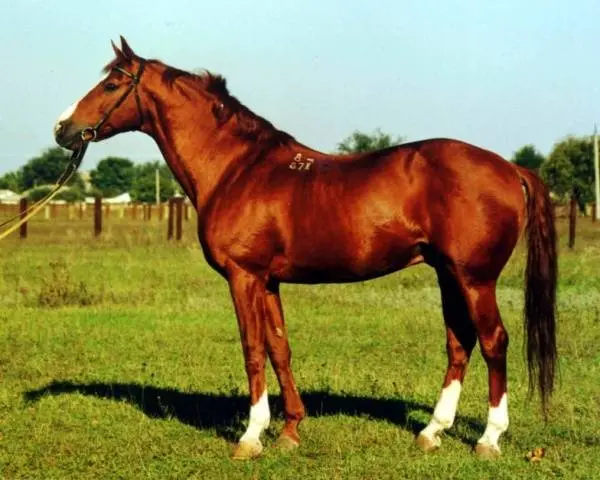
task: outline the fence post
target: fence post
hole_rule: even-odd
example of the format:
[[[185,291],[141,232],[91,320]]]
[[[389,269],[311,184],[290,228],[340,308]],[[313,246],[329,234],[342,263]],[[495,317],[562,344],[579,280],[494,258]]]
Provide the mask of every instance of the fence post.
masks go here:
[[[94,212],[94,234],[96,237],[100,235],[102,231],[102,199],[99,195],[95,197]]]
[[[148,206],[148,218],[147,216],[148,221],[151,221],[152,213],[152,204],[149,203]]]
[[[592,222],[596,222],[596,210],[597,208],[596,203],[593,203],[592,206]]]
[[[162,222],[164,218],[164,206],[161,202],[159,205],[158,203],[158,209],[159,221],[161,221]]]
[[[81,201],[79,204],[79,219],[81,220],[83,218],[84,208],[84,201]]]
[[[178,197],[176,203],[177,207],[176,224],[176,240],[181,240],[182,236],[182,232],[183,202],[184,198],[182,197]]]
[[[570,201],[569,214],[569,243],[568,245],[570,249],[573,249],[575,244],[576,218],[577,212],[577,204],[576,199],[572,197]]]
[[[175,199],[171,198],[168,201],[168,236],[167,234],[168,240],[171,240],[173,236],[174,218],[174,200]]]
[[[131,212],[132,216],[132,220],[136,220],[136,217],[137,203],[135,202],[132,203],[132,208]]]
[[[20,218],[22,219],[26,216],[27,206],[27,198],[24,197],[20,199],[19,209],[20,211]],[[23,239],[27,238],[27,222],[24,222],[20,227],[20,238]]]

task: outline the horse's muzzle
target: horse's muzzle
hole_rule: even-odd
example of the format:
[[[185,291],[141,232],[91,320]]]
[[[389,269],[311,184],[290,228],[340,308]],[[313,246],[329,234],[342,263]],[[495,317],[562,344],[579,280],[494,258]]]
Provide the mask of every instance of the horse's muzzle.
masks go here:
[[[74,150],[81,144],[82,140],[81,133],[81,129],[76,127],[71,121],[66,120],[57,122],[54,128],[54,135],[56,143],[62,147],[67,149]]]

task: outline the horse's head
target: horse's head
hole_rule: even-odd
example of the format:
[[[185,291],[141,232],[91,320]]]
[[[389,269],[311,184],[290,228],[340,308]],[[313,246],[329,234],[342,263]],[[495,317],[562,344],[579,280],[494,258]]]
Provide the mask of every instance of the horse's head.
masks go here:
[[[106,76],[81,99],[69,107],[60,116],[54,127],[54,133],[56,142],[65,148],[76,149],[85,141],[94,141],[101,140],[122,132],[141,129],[144,122],[144,112],[139,93],[139,82],[145,68],[145,60],[136,55],[123,37],[121,37],[121,49],[112,44],[116,58],[105,67]]]

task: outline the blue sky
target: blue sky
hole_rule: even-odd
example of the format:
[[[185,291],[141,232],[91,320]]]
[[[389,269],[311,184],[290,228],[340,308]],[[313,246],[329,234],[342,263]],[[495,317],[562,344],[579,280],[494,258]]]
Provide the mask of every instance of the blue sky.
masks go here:
[[[162,2],[107,0],[100,2],[5,0],[0,5],[0,64],[0,173],[15,169],[53,144],[52,127],[58,115],[100,80],[102,66],[113,57],[109,41],[123,34],[137,53],[188,70],[204,68],[226,76],[231,92],[246,105],[307,145],[327,152],[354,130],[372,131],[375,127],[410,140],[442,136],[457,138],[488,148],[508,158],[523,144],[532,143],[545,154],[566,134],[587,135],[600,120],[600,0],[484,2],[480,0],[346,2],[340,1],[176,1]],[[83,168],[92,169],[100,158],[110,155],[126,156],[137,162],[162,158],[150,138],[136,132],[117,137],[90,147]]]

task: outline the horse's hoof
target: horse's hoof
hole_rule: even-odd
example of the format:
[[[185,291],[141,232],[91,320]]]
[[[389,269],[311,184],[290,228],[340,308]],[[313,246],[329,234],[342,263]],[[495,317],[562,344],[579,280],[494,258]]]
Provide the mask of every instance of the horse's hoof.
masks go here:
[[[275,444],[277,448],[283,451],[293,451],[299,447],[299,442],[287,435],[280,435]]]
[[[501,455],[500,449],[496,446],[491,444],[483,443],[477,443],[475,447],[475,452],[478,458],[487,460],[499,458]]]
[[[234,451],[231,459],[238,460],[250,460],[258,457],[261,455],[263,448],[259,439],[255,441],[245,441],[239,442]]]
[[[432,452],[438,449],[441,444],[441,440],[438,438],[432,438],[427,435],[420,433],[417,437],[415,441],[418,447],[423,451],[427,453]]]

